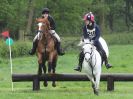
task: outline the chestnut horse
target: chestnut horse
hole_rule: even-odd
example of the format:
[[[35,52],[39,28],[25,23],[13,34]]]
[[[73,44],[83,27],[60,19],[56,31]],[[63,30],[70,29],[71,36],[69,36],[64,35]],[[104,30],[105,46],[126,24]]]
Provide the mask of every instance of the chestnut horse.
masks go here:
[[[45,63],[46,64],[47,61],[48,63],[48,73],[53,74],[55,73],[56,64],[57,62],[58,54],[56,48],[56,40],[49,32],[50,28],[50,24],[47,18],[37,18],[36,21],[38,24],[37,23],[38,27],[37,34],[38,44],[36,52],[37,52],[38,62],[39,65],[38,70],[38,75],[42,75],[42,69],[44,72],[45,75],[47,70]],[[53,88],[54,87],[56,86],[55,81],[52,82],[52,83]],[[47,86],[48,85],[47,81],[44,81],[44,86]]]

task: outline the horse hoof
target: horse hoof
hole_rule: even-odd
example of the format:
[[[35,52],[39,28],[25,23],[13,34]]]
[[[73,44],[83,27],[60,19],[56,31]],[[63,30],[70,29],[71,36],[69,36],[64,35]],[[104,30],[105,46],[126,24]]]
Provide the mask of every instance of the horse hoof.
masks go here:
[[[51,84],[53,85],[51,86],[56,87],[56,84],[54,83]]]
[[[47,84],[49,83],[45,82],[43,83],[44,87],[47,87],[49,85]]]
[[[100,93],[96,90],[94,90],[94,94],[98,96],[99,94]]]

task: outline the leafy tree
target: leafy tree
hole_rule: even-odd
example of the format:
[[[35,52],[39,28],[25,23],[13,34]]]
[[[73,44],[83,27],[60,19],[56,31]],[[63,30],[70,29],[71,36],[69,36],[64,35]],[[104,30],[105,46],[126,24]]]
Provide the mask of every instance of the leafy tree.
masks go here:
[[[49,8],[51,13],[50,13],[54,18],[56,22],[57,32],[61,35],[81,35],[82,31],[83,20],[82,19],[84,14],[90,11],[94,13],[96,21],[99,25],[103,33],[107,33],[108,31],[112,33],[116,31],[120,32],[123,31],[132,31],[133,29],[132,24],[133,26],[133,0],[0,0],[0,32],[7,28],[10,30],[11,36],[17,39],[19,39],[20,30],[24,30],[25,34],[31,35],[35,35],[35,24],[34,19],[41,16],[41,12],[44,7],[48,7]]]

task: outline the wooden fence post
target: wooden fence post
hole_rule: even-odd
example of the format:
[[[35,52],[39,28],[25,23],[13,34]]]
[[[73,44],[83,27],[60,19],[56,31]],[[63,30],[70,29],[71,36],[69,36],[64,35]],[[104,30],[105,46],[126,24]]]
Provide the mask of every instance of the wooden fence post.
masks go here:
[[[114,80],[112,76],[108,76],[107,79],[107,91],[113,91],[114,89]]]
[[[34,77],[33,82],[33,91],[41,90],[40,89],[40,83],[39,76],[38,75]]]

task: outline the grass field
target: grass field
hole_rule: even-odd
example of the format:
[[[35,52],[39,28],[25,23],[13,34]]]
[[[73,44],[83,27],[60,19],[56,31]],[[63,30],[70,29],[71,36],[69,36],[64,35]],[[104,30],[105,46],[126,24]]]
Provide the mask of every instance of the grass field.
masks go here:
[[[94,95],[91,87],[90,82],[57,82],[57,87],[53,88],[52,86],[51,88],[51,82],[49,82],[49,86],[46,88],[44,88],[42,82],[41,85],[41,90],[39,91],[32,91],[32,82],[28,82],[14,83],[14,91],[11,91],[11,80],[10,69],[9,58],[6,59],[0,58],[0,99],[44,99],[42,98],[51,99],[78,99],[122,99],[120,98],[127,99],[132,99],[133,97],[133,82],[115,82],[115,91],[111,92],[107,92],[106,89],[106,82],[101,82],[100,85],[100,94],[101,95],[97,96]],[[109,47],[110,51],[110,55],[109,60],[110,62],[113,66],[114,67],[108,70],[103,65],[102,69],[103,68],[102,72],[107,73],[133,73],[133,60],[132,62],[133,56],[132,57],[133,46],[131,45],[113,45]],[[16,73],[36,73],[37,71],[37,60],[36,56],[31,56],[33,57],[24,57],[14,58],[13,61],[13,72]],[[67,52],[66,55],[62,56],[59,57],[57,68],[57,73],[80,73],[73,70],[73,68],[77,65],[78,59],[78,51],[74,51],[72,52]]]

